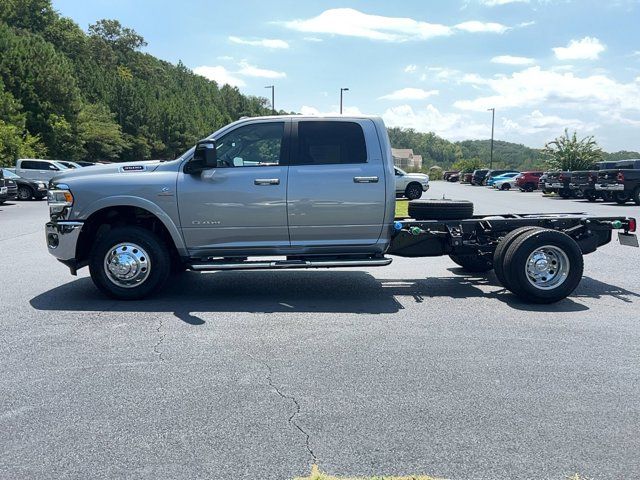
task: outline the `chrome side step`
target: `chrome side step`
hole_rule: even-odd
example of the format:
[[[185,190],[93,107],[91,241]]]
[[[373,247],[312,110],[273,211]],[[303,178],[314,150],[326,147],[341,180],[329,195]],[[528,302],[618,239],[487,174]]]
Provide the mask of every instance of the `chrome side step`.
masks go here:
[[[381,258],[340,259],[322,260],[285,260],[263,261],[225,262],[224,261],[203,263],[195,263],[188,265],[188,268],[195,271],[237,270],[272,269],[296,269],[319,268],[358,267],[368,267],[385,266],[392,263],[392,258],[383,257]]]

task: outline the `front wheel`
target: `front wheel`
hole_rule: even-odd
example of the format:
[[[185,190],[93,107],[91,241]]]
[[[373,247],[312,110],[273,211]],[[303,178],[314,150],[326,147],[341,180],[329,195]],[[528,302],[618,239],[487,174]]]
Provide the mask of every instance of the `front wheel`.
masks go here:
[[[571,198],[572,194],[570,190],[566,189],[561,189],[559,192],[559,196],[564,199],[568,199]]]
[[[119,300],[135,300],[144,298],[158,291],[164,284],[169,276],[171,268],[171,255],[165,243],[153,233],[143,228],[132,226],[126,226],[111,230],[95,244],[90,256],[89,265],[91,277],[96,287],[106,295]]]
[[[598,195],[596,191],[594,190],[588,190],[584,192],[584,197],[590,202],[596,202]]]
[[[621,205],[623,205],[627,203],[630,199],[630,197],[629,193],[622,191],[624,192],[616,192],[614,196],[614,198],[615,202]]]
[[[535,229],[517,237],[509,247],[504,256],[503,271],[506,287],[519,297],[528,302],[545,304],[557,302],[565,298],[573,292],[581,280],[583,273],[583,256],[580,247],[570,236],[558,231],[546,229]]]
[[[419,199],[422,195],[422,189],[421,185],[415,184],[411,184],[406,187],[405,194],[406,198],[410,200],[414,200]]]
[[[19,186],[17,194],[17,198],[22,201],[30,200],[33,196],[33,192],[29,187],[23,186]]]
[[[632,195],[632,199],[635,204],[636,205],[640,205],[640,187],[637,187],[634,191]]]
[[[511,187],[510,184],[506,183],[502,185],[501,185],[500,189],[503,191],[510,190]]]

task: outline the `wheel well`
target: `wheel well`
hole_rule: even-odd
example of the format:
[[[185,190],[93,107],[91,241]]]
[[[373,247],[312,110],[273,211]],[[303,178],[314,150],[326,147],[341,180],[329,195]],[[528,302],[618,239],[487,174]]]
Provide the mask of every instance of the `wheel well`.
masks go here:
[[[76,262],[81,265],[87,262],[93,245],[97,241],[111,229],[128,225],[133,225],[141,227],[151,231],[158,235],[166,244],[175,258],[179,258],[177,250],[170,233],[160,219],[152,213],[142,208],[130,206],[116,206],[102,209],[95,212],[85,221],[78,242],[76,249]]]

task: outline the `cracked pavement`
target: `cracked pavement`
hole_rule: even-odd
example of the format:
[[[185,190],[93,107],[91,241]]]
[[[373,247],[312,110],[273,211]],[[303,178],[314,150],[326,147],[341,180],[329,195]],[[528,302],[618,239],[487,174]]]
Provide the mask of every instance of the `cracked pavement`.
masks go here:
[[[424,474],[453,479],[563,478],[576,472],[595,480],[640,477],[640,401],[640,276],[634,267],[640,263],[640,251],[612,244],[585,258],[585,278],[572,298],[550,307],[520,304],[498,286],[493,275],[484,278],[463,275],[449,259],[396,259],[390,267],[367,270],[189,273],[171,282],[160,297],[139,302],[117,302],[99,295],[84,270],[75,278],[46,252],[43,228],[47,212],[45,202],[11,202],[0,209],[0,478],[147,479],[287,479],[308,473],[315,457],[323,470],[335,475]],[[434,183],[428,197],[471,198],[479,212],[583,211],[640,216],[640,207],[542,199],[538,193],[493,192],[480,188]]]

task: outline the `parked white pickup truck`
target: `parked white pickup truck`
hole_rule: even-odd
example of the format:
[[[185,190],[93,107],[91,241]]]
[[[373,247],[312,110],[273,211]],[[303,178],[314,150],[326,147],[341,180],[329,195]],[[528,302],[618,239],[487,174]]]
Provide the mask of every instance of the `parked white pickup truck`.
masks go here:
[[[60,173],[68,170],[69,168],[59,161],[38,159],[18,159],[16,163],[15,173],[21,177],[30,180],[38,180],[47,182]]]
[[[576,287],[582,276],[584,255],[611,241],[612,230],[620,230],[621,243],[637,244],[635,219],[624,217],[591,217],[585,214],[505,214],[474,217],[472,202],[445,200],[414,200],[409,203],[409,218],[394,219],[396,190],[394,165],[384,121],[375,117],[330,117],[272,116],[244,119],[225,126],[175,160],[163,162],[135,162],[68,170],[52,179],[48,198],[51,218],[45,229],[49,252],[75,272],[88,264],[93,281],[104,294],[120,299],[139,299],[160,290],[172,272],[187,270],[281,269],[388,266],[393,256],[418,257],[449,255],[453,261],[472,272],[486,272],[494,268],[500,283],[526,301],[549,303],[568,296]]]

